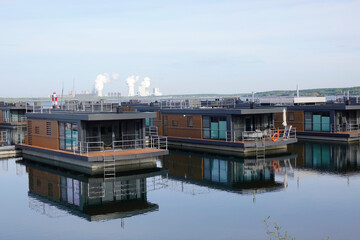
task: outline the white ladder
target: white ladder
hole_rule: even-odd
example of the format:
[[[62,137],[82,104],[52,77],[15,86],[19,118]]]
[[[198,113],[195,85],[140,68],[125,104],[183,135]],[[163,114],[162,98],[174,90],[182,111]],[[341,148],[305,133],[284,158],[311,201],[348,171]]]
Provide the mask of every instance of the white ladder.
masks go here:
[[[113,155],[109,156],[106,156],[104,152],[103,154],[104,172],[104,180],[113,179],[115,179],[116,174],[115,165],[116,165],[115,160],[115,152],[114,150]]]
[[[262,138],[260,139],[255,142],[256,152],[256,160],[265,160],[265,155],[266,149],[265,142],[265,138]]]

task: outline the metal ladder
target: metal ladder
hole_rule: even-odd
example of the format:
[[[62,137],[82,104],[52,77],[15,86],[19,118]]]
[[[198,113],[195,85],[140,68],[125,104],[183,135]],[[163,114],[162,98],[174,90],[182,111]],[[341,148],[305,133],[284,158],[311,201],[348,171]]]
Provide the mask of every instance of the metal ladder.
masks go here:
[[[116,174],[115,165],[115,151],[114,151],[112,156],[105,156],[105,153],[103,153],[104,172],[104,180],[113,179],[115,179]]]
[[[265,142],[265,138],[262,137],[262,138],[258,140],[255,142],[256,152],[256,160],[265,160],[265,153],[266,149]]]

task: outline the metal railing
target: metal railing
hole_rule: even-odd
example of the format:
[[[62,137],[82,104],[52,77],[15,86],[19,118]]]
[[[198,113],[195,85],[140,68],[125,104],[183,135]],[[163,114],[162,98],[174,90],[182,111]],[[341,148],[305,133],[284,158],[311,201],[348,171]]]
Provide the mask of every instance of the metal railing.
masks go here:
[[[136,150],[141,149],[147,148],[162,149],[168,149],[168,144],[167,137],[157,136],[151,136],[146,139],[139,139],[123,140],[113,141],[111,145],[107,148],[103,141],[86,142],[80,141],[75,142],[73,141],[66,143],[65,141],[64,150],[73,152],[75,154],[85,154],[89,157],[89,153],[96,152],[102,152],[104,156],[105,152],[111,151],[116,152],[114,151],[129,150],[133,149],[136,154]]]
[[[146,127],[145,130],[145,135],[148,136],[158,136],[158,127],[154,126],[148,126],[150,127]]]
[[[7,142],[8,140],[8,138],[7,131],[0,131],[0,142]]]
[[[167,137],[159,136],[150,136],[149,142],[148,145],[150,148],[163,149],[168,149],[168,144]]]
[[[257,130],[259,131],[244,131],[242,134],[242,141],[258,141],[264,139],[265,139],[265,141],[269,139],[276,138],[279,140],[284,139],[295,139],[296,137],[296,128],[292,126],[289,130],[281,129],[280,128],[276,129],[268,129],[263,131]]]
[[[129,140],[123,140],[113,141],[112,146],[113,149],[116,150],[120,150],[135,149],[144,148],[145,144],[145,139],[131,139]]]
[[[332,133],[341,132],[359,131],[360,131],[360,124],[342,123],[344,124],[331,124],[330,126],[330,130]]]

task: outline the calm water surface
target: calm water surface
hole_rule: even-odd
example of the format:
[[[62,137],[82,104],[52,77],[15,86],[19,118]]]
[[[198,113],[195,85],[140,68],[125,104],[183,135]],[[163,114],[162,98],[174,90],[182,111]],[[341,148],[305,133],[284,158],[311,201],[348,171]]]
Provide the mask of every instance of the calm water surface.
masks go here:
[[[2,196],[0,202],[0,239],[267,239],[264,221],[268,216],[297,239],[322,239],[329,235],[331,239],[360,239],[360,144],[334,144],[314,142],[300,142],[288,148],[289,154],[268,158],[264,161],[259,161],[207,154],[177,151],[173,151],[151,168],[120,174],[116,181],[105,181],[100,177],[92,177],[20,159],[0,159],[0,188]],[[273,161],[279,161],[280,165],[279,171],[273,169]]]

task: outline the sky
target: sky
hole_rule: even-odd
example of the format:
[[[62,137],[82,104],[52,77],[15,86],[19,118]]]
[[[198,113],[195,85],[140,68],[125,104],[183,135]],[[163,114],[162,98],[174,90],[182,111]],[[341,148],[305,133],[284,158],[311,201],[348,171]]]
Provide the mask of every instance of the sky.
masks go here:
[[[64,84],[64,93],[68,93],[73,87],[75,81],[75,91],[92,90],[97,74],[110,73],[120,74],[118,80],[106,83],[103,92],[120,92],[123,96],[127,95],[126,78],[132,75],[139,75],[141,79],[148,77],[152,80],[150,88],[158,87],[163,94],[182,94],[215,93],[223,94],[257,92],[270,90],[295,89],[298,83],[299,89],[360,86],[360,0],[198,0],[106,1],[81,0],[77,1],[44,1],[0,0],[0,97],[36,97],[49,95],[54,91],[60,93]]]

